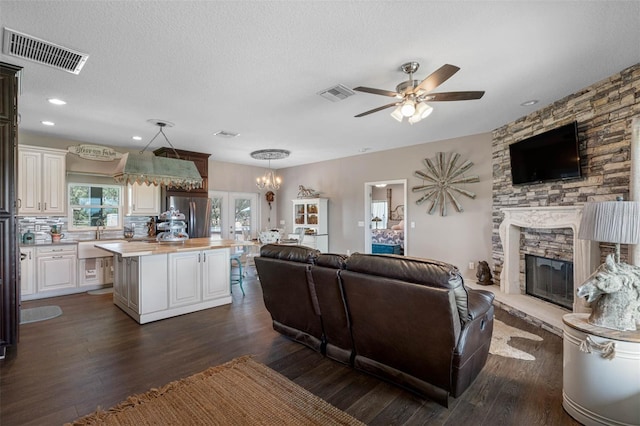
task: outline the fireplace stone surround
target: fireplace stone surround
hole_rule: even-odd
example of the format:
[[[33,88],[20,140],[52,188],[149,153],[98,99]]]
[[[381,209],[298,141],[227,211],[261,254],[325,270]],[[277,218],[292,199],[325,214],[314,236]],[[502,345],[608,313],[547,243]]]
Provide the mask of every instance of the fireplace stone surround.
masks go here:
[[[582,206],[538,206],[536,207],[519,207],[502,209],[504,218],[499,228],[499,233],[503,249],[504,257],[503,266],[500,276],[500,291],[509,294],[522,294],[520,282],[520,228],[540,228],[544,229],[569,228],[573,231],[574,291],[589,277],[599,263],[599,250],[598,243],[593,243],[588,240],[582,240],[577,238],[582,212]],[[573,312],[588,312],[588,309],[582,299],[574,298]]]
[[[591,274],[599,264],[599,243],[586,240],[582,240],[577,238],[582,212],[582,206],[537,206],[533,207],[501,208],[504,218],[499,227],[499,233],[504,255],[502,270],[500,274],[500,289],[496,296],[496,300],[506,299],[506,304],[510,304],[508,300],[517,299],[523,301],[525,307],[543,303],[536,298],[525,294],[520,283],[520,238],[521,228],[539,228],[546,229],[569,228],[573,231],[574,292]],[[590,311],[583,299],[574,297],[573,312],[577,313]],[[553,324],[548,318],[544,318],[544,313],[554,310],[542,308],[542,314],[532,314],[542,321]]]

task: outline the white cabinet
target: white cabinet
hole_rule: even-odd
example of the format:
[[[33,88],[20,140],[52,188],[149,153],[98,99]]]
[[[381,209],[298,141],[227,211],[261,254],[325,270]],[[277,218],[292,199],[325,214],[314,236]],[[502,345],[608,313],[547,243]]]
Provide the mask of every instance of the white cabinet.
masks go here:
[[[301,244],[310,247],[320,250],[322,252],[328,252],[329,247],[328,238],[328,199],[324,198],[317,198],[313,199],[293,199],[293,234],[289,234],[289,238],[298,238],[297,229],[301,227],[305,228],[305,235]]]
[[[126,192],[126,196],[127,216],[156,216],[160,214],[160,187],[155,185],[137,184],[127,185]]]
[[[192,304],[201,300],[200,290],[202,286],[202,251],[179,253],[169,255],[169,273],[170,301],[170,307],[188,304]]]
[[[18,156],[19,167],[18,184],[18,215],[64,215],[66,210],[66,188],[65,184],[66,162],[66,151],[46,148],[19,145]]]
[[[202,275],[203,289],[203,300],[211,300],[226,296],[230,296],[230,267],[229,250],[211,250],[203,251]]]
[[[228,250],[217,249],[169,254],[169,269],[170,307],[194,304],[206,300],[210,300],[230,295],[229,266]]]
[[[21,278],[20,282],[21,288],[21,294],[22,296],[35,294],[36,290],[36,285],[35,264],[36,266],[35,248],[31,247],[27,248],[22,246],[20,249],[21,255],[20,270]]]
[[[89,286],[104,285],[113,283],[113,257],[102,257],[98,258],[92,258],[80,259],[78,265],[78,278],[79,286]]]
[[[137,312],[139,307],[139,257],[124,257],[117,255],[114,264],[114,300],[116,299],[123,305]]]
[[[114,292],[113,299],[114,303],[141,324],[158,319],[166,318],[163,313],[168,309],[167,255],[159,255],[124,257],[116,254],[113,259],[114,271]]]
[[[36,248],[37,276],[37,293],[42,292],[67,289],[75,289],[77,285],[76,274],[77,276],[77,250],[75,245],[70,244],[66,245],[55,245],[39,247]]]

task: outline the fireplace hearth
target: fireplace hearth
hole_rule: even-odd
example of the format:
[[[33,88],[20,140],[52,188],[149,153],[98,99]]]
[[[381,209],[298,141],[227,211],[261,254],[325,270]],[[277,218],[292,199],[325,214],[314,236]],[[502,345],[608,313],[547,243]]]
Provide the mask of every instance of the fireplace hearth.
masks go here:
[[[573,307],[573,262],[547,258],[533,255],[525,254],[525,280],[526,294],[530,295],[571,310]]]

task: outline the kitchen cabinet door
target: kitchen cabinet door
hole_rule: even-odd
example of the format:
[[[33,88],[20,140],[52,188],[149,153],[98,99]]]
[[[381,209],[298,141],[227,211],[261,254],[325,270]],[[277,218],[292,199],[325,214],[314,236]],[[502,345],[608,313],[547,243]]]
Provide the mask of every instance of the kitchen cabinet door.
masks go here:
[[[76,255],[68,255],[69,254],[37,257],[38,277],[37,284],[37,292],[72,288],[76,288],[76,271],[77,259]]]
[[[19,252],[25,256],[20,263],[20,272],[21,278],[20,283],[22,296],[35,294],[36,290],[36,266],[35,249],[22,247]]]
[[[127,185],[127,215],[132,216],[156,216],[160,214],[160,186],[141,184]]]
[[[230,268],[229,249],[218,249],[203,251],[202,274],[203,299],[208,300],[230,295]]]
[[[202,265],[201,267],[203,252],[200,251],[196,252],[190,252],[169,254],[169,269],[170,307],[195,303],[201,300]]]
[[[52,215],[64,215],[66,211],[66,187],[65,183],[66,173],[66,151],[54,149],[27,146],[21,145],[18,151],[19,164],[18,195],[18,215],[37,215],[41,214]]]

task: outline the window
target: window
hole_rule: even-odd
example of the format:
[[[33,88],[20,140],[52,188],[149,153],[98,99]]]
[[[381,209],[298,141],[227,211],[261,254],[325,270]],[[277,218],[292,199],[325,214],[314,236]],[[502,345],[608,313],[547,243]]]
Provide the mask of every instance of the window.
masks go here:
[[[72,183],[68,185],[69,215],[69,230],[81,230],[94,229],[99,225],[109,229],[117,229],[122,228],[123,215],[122,196],[122,187],[115,185],[85,184],[78,183]]]
[[[372,227],[376,229],[387,229],[387,215],[388,205],[387,201],[379,200],[374,200],[371,205],[372,223]]]

